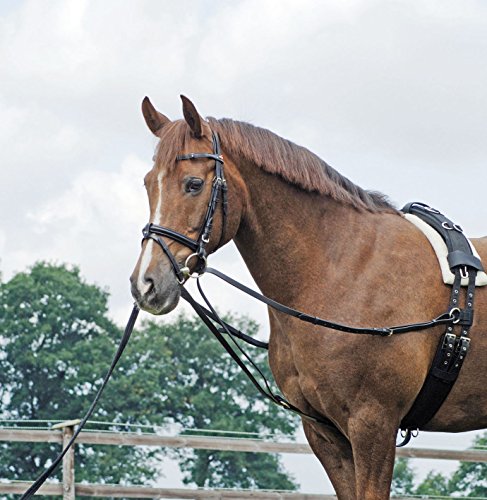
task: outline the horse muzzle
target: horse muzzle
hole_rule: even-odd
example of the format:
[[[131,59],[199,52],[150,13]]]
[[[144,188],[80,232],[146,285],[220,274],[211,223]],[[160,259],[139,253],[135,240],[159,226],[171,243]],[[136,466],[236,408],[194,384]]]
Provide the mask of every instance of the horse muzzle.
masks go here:
[[[141,274],[139,265],[137,266],[130,278],[132,295],[138,306],[143,310],[152,314],[159,315],[166,314],[173,310],[178,304],[181,293],[180,286],[171,269],[165,266],[165,269],[157,268],[145,272]]]

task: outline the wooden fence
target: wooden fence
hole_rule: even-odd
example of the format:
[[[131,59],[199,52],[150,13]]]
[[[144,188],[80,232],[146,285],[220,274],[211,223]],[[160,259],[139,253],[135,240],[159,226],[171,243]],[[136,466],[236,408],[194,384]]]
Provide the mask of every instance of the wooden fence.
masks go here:
[[[335,495],[306,494],[294,492],[268,491],[262,490],[252,491],[163,488],[149,487],[75,483],[74,449],[65,455],[63,462],[63,483],[47,483],[38,494],[63,496],[64,500],[73,500],[79,496],[85,496],[122,498],[201,499],[243,499],[320,500],[336,499]],[[302,443],[269,441],[258,439],[184,435],[172,436],[118,432],[82,431],[77,439],[77,443],[95,445],[151,446],[179,448],[208,449],[224,451],[276,453],[309,454],[313,453],[308,444]],[[29,430],[17,428],[0,428],[0,441],[31,442],[39,442],[67,444],[73,432],[73,422],[67,422],[66,425],[59,425],[54,430]],[[474,462],[487,462],[487,450],[445,450],[414,448],[401,448],[397,450],[397,457],[467,461]],[[0,480],[0,493],[22,493],[30,486],[31,482],[10,481]]]

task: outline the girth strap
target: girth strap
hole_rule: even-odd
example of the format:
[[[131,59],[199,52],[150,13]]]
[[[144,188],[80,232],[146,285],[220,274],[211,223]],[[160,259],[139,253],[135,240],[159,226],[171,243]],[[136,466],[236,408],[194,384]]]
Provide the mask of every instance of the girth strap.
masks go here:
[[[440,234],[447,245],[449,266],[455,277],[451,292],[449,307],[451,311],[458,311],[458,318],[453,324],[449,325],[441,338],[428,373],[419,394],[407,414],[402,421],[400,427],[406,431],[405,443],[410,439],[411,430],[423,428],[434,416],[444,403],[457,379],[470,346],[469,330],[473,323],[473,312],[476,276],[478,271],[484,271],[481,261],[473,255],[469,242],[463,234],[462,228],[447,218],[437,210],[421,203],[410,203],[403,208],[403,212],[412,213],[426,222]],[[461,289],[462,278],[468,277],[468,285],[465,295],[464,308],[460,306],[462,287]],[[460,331],[458,336],[453,332],[456,326]]]

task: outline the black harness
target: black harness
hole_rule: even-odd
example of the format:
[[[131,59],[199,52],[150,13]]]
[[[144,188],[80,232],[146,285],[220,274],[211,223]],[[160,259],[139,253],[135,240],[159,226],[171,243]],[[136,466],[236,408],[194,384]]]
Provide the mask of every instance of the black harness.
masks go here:
[[[401,428],[410,434],[412,430],[421,429],[433,418],[445,400],[457,379],[469,349],[471,340],[468,336],[474,317],[474,302],[477,272],[484,271],[481,261],[473,253],[469,242],[463,233],[463,229],[442,214],[437,210],[422,203],[415,202],[406,205],[402,211],[419,217],[439,233],[446,245],[448,250],[447,258],[450,269],[454,276],[449,305],[450,313],[455,312],[456,318],[447,328],[439,343],[429,371],[422,388],[408,413],[401,422]],[[462,279],[469,280],[461,308],[462,296]]]

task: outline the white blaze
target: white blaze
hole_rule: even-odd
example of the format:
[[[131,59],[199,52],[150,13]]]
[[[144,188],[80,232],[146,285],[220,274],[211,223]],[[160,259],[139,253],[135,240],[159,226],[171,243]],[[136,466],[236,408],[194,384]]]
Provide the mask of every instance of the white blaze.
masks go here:
[[[144,281],[144,277],[152,259],[152,252],[154,244],[154,240],[149,239],[143,251],[141,258],[137,282],[137,286],[142,296],[148,291],[150,284]],[[158,199],[153,219],[150,222],[157,225],[160,225],[162,202],[162,186],[163,172],[160,172],[157,177],[158,189]]]

